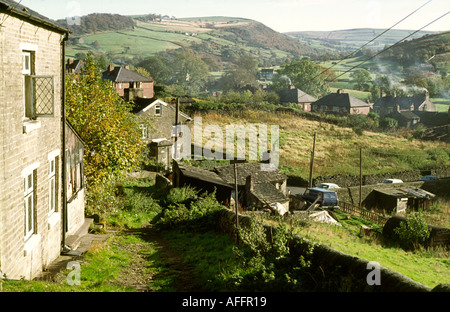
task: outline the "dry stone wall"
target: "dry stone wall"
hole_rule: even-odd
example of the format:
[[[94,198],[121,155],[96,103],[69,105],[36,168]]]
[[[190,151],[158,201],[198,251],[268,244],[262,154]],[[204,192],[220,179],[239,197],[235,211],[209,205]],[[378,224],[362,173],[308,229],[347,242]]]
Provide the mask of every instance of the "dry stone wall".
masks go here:
[[[379,285],[370,285],[367,281],[368,274],[372,271],[368,260],[363,259],[337,251],[325,245],[316,244],[301,237],[296,234],[292,243],[295,247],[295,252],[299,254],[313,246],[312,265],[314,273],[314,278],[319,286],[320,290],[324,291],[383,292],[411,292],[450,291],[450,286],[446,284],[437,285],[434,289],[414,281],[403,275],[383,267],[379,267],[380,281]],[[236,232],[235,228],[236,220],[236,214],[231,210],[227,209],[223,209],[219,214],[220,231],[236,237]],[[239,215],[238,224],[243,227],[250,225],[251,217]],[[272,226],[266,225],[267,229]]]

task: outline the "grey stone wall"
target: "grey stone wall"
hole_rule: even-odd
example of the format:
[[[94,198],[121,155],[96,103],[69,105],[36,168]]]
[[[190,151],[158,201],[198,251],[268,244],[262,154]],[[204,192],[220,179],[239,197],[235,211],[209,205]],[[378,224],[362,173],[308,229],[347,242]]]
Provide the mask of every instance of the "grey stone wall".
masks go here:
[[[341,252],[324,245],[314,243],[296,234],[293,244],[297,247],[296,254],[302,254],[303,250],[307,250],[309,246],[313,245],[312,265],[314,278],[318,284],[322,283],[324,287],[320,289],[326,291],[381,292],[419,292],[442,291],[449,291],[450,287],[446,284],[438,285],[432,289],[427,286],[414,281],[408,277],[380,266],[380,285],[369,285],[367,282],[367,276],[372,270],[370,266],[368,270],[369,261],[350,255]],[[230,235],[236,237],[235,225],[236,223],[236,214],[232,211],[228,209],[224,209],[219,214],[220,218],[219,222],[221,231]],[[251,217],[239,215],[239,226],[244,227],[249,225]],[[266,228],[271,228],[267,224]]]

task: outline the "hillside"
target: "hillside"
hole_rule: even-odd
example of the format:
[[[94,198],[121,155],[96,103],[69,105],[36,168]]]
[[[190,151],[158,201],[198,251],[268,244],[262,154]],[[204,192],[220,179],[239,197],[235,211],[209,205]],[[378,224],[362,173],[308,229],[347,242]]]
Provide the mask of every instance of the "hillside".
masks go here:
[[[216,125],[224,129],[228,125],[256,126],[261,125],[279,125],[279,167],[284,173],[301,177],[307,181],[309,173],[310,157],[315,132],[317,136],[315,149],[314,176],[326,176],[342,174],[359,176],[359,150],[361,146],[363,153],[363,174],[375,174],[413,170],[420,170],[450,165],[450,152],[448,144],[443,142],[417,140],[407,135],[397,135],[365,131],[362,135],[358,135],[350,128],[330,124],[320,121],[316,121],[293,115],[279,113],[271,114],[261,111],[244,111],[233,114],[220,114],[213,112],[201,115],[203,128],[209,125]],[[214,146],[215,142],[220,146],[220,136],[204,136],[202,142]]]
[[[321,42],[325,46],[335,49],[353,49],[358,48],[373,38],[381,34],[385,29],[362,28],[358,29],[353,29],[329,31],[310,31],[288,32],[287,35],[294,37],[305,43]],[[378,50],[383,48],[387,45],[391,45],[412,33],[412,30],[402,30],[392,29],[367,46],[367,48]],[[411,39],[418,38],[428,34],[434,34],[437,32],[427,31],[420,31],[410,37]]]
[[[260,23],[249,19],[226,17],[219,17],[180,19],[157,17],[153,15],[131,16],[119,16],[108,14],[92,14],[81,18],[81,26],[69,26],[73,33],[70,39],[67,51],[68,57],[73,57],[78,53],[85,53],[89,51],[106,53],[112,59],[118,62],[136,63],[140,59],[171,49],[188,48],[201,55],[208,55],[219,63],[227,63],[232,53],[243,51],[259,59],[260,65],[267,66],[279,64],[286,58],[298,57],[318,52],[293,38],[275,31]],[[110,21],[116,17],[118,22],[104,23]],[[65,20],[60,20],[61,25],[67,26]]]
[[[430,34],[411,40],[407,40],[394,46],[381,56],[381,59],[386,59],[398,62],[404,66],[409,66],[419,64],[430,64],[437,69],[449,71],[448,69],[450,58],[450,31],[436,34]]]

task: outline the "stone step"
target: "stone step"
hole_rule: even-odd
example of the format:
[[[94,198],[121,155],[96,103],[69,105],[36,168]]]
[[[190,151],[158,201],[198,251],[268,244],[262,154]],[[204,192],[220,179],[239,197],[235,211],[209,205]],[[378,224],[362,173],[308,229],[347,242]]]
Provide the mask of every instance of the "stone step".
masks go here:
[[[67,236],[66,239],[65,245],[71,249],[67,251],[69,252],[77,249],[80,244],[82,237],[88,234],[89,228],[92,223],[93,223],[93,219],[91,218],[85,218],[85,220],[83,224],[75,234]]]

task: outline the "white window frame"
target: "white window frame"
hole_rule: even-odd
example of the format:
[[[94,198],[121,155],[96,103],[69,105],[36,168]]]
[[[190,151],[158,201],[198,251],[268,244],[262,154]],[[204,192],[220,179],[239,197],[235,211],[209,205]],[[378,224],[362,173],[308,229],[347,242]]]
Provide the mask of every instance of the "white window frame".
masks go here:
[[[161,116],[162,114],[162,105],[160,104],[155,104],[155,116]]]
[[[39,166],[39,161],[23,169],[21,175],[24,180],[24,238],[26,242],[32,235],[36,233],[35,221],[36,207],[36,192],[37,188],[36,184],[37,180],[37,169]]]
[[[139,127],[141,130],[141,138],[144,139],[148,139],[148,125],[146,124],[140,124]]]
[[[59,159],[60,151],[59,149],[52,152],[48,154],[48,162],[49,168],[48,166],[49,174],[48,172],[49,195],[49,199],[48,203],[49,209],[49,216],[57,211],[58,189],[57,173],[59,164]]]

